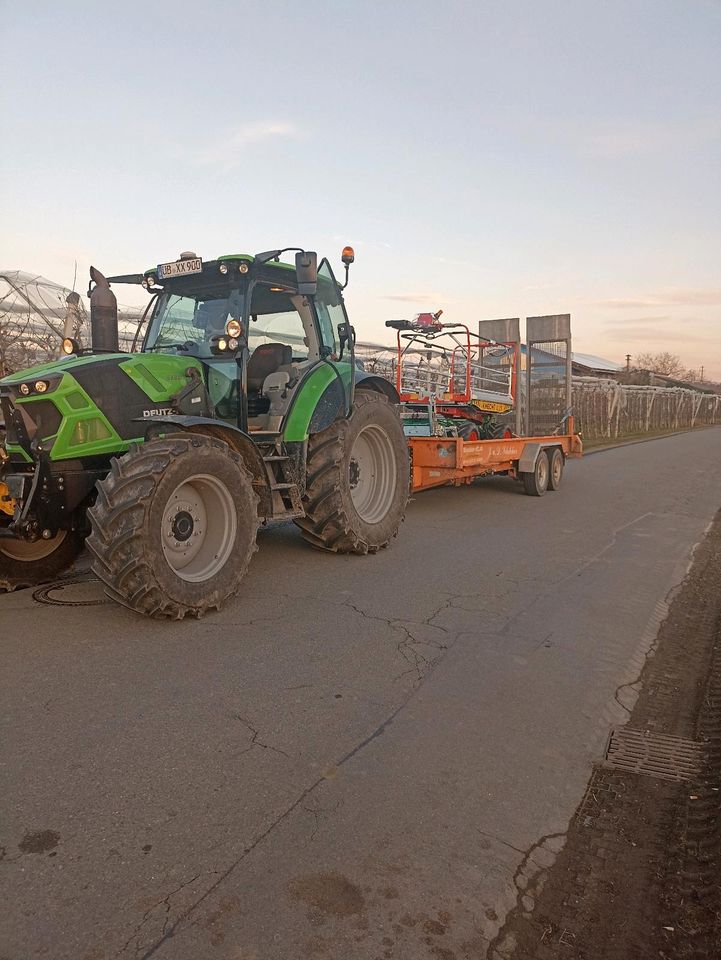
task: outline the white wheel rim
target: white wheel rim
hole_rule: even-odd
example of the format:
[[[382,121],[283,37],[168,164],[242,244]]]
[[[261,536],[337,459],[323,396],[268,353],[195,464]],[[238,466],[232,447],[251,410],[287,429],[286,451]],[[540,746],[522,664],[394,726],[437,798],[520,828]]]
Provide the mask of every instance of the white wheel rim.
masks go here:
[[[392,506],[397,487],[397,474],[393,443],[384,429],[376,424],[369,424],[358,433],[351,450],[349,466],[349,478],[351,497],[353,505],[361,520],[369,524],[379,523],[385,518]]]
[[[217,574],[226,563],[235,543],[237,532],[237,515],[232,494],[218,478],[200,473],[191,477],[179,484],[168,499],[163,513],[161,534],[163,551],[169,566],[179,578],[188,582],[203,582]]]
[[[23,540],[4,539],[0,540],[0,552],[19,562],[36,562],[49,556],[60,546],[67,536],[67,531],[60,531],[52,539],[41,539],[32,542]]]

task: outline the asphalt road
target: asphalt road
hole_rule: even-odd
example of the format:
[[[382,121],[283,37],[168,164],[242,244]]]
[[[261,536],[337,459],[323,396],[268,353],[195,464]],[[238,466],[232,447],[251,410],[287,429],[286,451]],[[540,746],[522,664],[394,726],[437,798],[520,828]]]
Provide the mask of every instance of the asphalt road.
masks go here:
[[[97,583],[82,583],[46,594],[63,605],[38,602],[29,590],[0,597],[1,696],[0,957],[4,960],[141,960],[288,960],[322,958],[405,960],[484,958],[505,916],[534,875],[552,862],[612,725],[626,718],[640,670],[674,587],[682,580],[694,547],[721,504],[721,428],[601,452],[568,466],[561,491],[536,500],[503,478],[422,494],[411,504],[399,539],[378,557],[326,556],[305,546],[292,525],[265,531],[240,597],[222,611],[197,622],[153,623],[104,601]]]

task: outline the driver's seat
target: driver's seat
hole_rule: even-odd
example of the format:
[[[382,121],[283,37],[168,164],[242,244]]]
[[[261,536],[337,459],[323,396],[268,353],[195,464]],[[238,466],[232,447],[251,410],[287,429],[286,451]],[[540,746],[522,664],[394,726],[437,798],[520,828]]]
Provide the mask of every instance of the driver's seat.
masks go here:
[[[249,417],[261,416],[268,413],[270,408],[270,398],[262,394],[263,385],[267,377],[282,367],[289,367],[292,362],[292,350],[289,345],[278,343],[265,343],[257,346],[249,359],[247,368],[248,402],[248,413]]]
[[[289,345],[278,343],[267,343],[258,345],[250,356],[247,367],[247,381],[249,393],[259,393],[267,376],[284,366],[289,366],[292,362],[292,350]]]

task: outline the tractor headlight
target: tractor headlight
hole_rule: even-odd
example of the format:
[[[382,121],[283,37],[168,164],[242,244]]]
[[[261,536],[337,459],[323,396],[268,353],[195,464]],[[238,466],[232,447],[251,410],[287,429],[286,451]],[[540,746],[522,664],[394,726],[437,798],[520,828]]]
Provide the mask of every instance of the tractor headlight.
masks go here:
[[[219,351],[225,351],[228,346],[228,341],[224,338],[220,338],[217,343],[217,347]]]
[[[231,351],[234,351],[238,349],[239,343],[238,339],[234,338],[230,338],[228,341],[228,346]]]
[[[240,322],[236,319],[232,319],[227,322],[226,327],[226,333],[229,337],[234,338],[240,337],[242,330],[242,326]]]
[[[245,274],[248,272],[249,268],[247,263],[243,262],[241,262],[239,266],[239,271],[241,274]]]
[[[19,392],[24,396],[28,396],[30,392],[30,388],[28,384],[24,383],[22,383],[19,388]]]
[[[48,387],[48,383],[44,380],[40,380],[34,383],[34,388],[37,393],[43,393],[47,391]]]
[[[72,338],[65,338],[62,342],[62,349],[63,353],[69,356],[74,354],[79,353],[79,344]]]
[[[219,272],[225,276],[228,272],[228,268],[229,270],[227,263],[221,263],[219,267]]]

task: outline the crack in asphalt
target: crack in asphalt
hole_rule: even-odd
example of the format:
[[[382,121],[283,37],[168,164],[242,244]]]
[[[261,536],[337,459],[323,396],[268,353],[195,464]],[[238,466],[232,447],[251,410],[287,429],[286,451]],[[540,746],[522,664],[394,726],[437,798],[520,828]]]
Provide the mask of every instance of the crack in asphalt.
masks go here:
[[[217,878],[208,889],[182,912],[169,927],[167,925],[161,936],[142,956],[139,960],[149,960],[165,942],[172,938],[180,924],[190,916],[231,874],[264,839],[297,808],[301,806],[304,800],[325,780],[325,776],[321,775],[308,787],[283,811],[275,818],[263,832],[259,834],[227,868]]]
[[[508,924],[511,915],[518,912],[523,914],[529,912],[523,906],[523,898],[528,897],[535,901],[536,897],[540,892],[539,886],[543,881],[551,865],[543,867],[533,858],[533,854],[551,840],[566,837],[567,831],[546,834],[530,845],[525,851],[521,851],[507,843],[505,844],[523,855],[514,873],[512,880],[513,884],[516,889],[516,902],[513,908],[508,911],[497,933],[489,943],[487,953],[488,960],[508,960],[514,947],[510,944],[505,948],[503,942],[505,936],[504,931]],[[529,876],[526,872],[530,863],[539,868]],[[547,851],[553,855],[554,860],[557,855],[551,851]],[[521,883],[522,878],[526,883]],[[506,842],[499,840],[502,844]]]
[[[476,832],[482,836],[493,840],[505,846],[522,855],[525,855],[526,851],[514,846],[507,841],[495,835],[482,830],[480,828],[476,828]]]
[[[201,876],[201,872],[195,875],[195,876],[184,882],[146,910],[140,922],[135,929],[122,948],[115,954],[118,957],[125,953],[133,940],[136,939],[135,953],[136,959],[141,948],[139,941],[140,933],[154,911],[160,906],[164,904],[166,908],[162,932],[161,937],[165,935],[169,920],[170,906],[170,899]]]
[[[447,602],[440,606],[423,621],[415,621],[404,618],[389,618],[369,613],[348,600],[344,600],[341,605],[350,609],[364,618],[381,622],[385,624],[392,630],[400,631],[403,635],[397,644],[396,650],[410,667],[398,675],[393,679],[398,680],[410,674],[414,674],[414,685],[419,686],[433,664],[438,661],[438,657],[429,659],[418,649],[416,645],[425,644],[435,647],[439,652],[439,656],[448,648],[448,644],[437,643],[430,639],[424,640],[419,639],[408,626],[428,626],[447,634],[447,629],[431,622],[451,605]]]
[[[325,772],[314,781],[259,834],[244,848],[242,852],[217,878],[208,889],[170,923],[167,916],[161,936],[139,959],[136,955],[136,960],[148,960],[172,937],[180,926],[219,887],[266,838],[298,808],[309,810],[303,803],[328,777]],[[435,660],[429,662],[428,668],[418,684],[413,687],[391,714],[366,737],[344,755],[335,765],[336,771],[356,756],[367,746],[383,734],[412,699],[446,654],[458,640],[457,636],[455,641],[439,648],[441,652]],[[415,623],[434,627],[447,634],[447,629],[431,623],[445,610],[452,606],[453,600],[463,595],[453,595],[422,621],[403,621],[403,623]],[[385,618],[370,614],[348,602],[338,604],[353,610],[361,616],[386,623],[391,628],[399,626],[395,618]],[[234,715],[256,736],[257,732],[242,716]],[[142,927],[153,908],[145,914],[136,932]],[[132,940],[134,935],[128,939],[128,945]]]
[[[290,759],[290,755],[281,749],[264,742],[259,739],[259,731],[245,718],[238,713],[232,713],[233,718],[239,720],[252,734],[252,738],[249,747],[241,753],[249,752],[254,747],[259,747],[270,750]]]
[[[302,806],[302,809],[313,816],[314,820],[314,826],[309,840],[313,841],[321,825],[322,820],[335,813],[345,804],[343,798],[339,798],[337,802],[330,808],[318,807]]]
[[[647,512],[615,528],[611,532],[610,538],[606,545],[590,557],[586,558],[581,564],[569,573],[563,576],[560,580],[548,582],[548,586],[556,590],[569,581],[579,576],[595,563],[602,558],[604,554],[616,545],[618,536],[622,532],[648,517],[654,516],[654,512]],[[503,633],[507,632],[511,625],[531,609],[544,591],[539,591],[530,601],[505,620],[504,624],[499,632]]]

